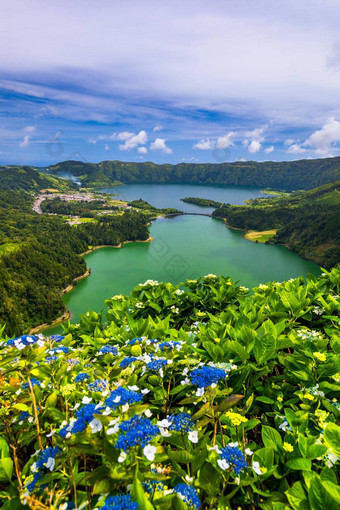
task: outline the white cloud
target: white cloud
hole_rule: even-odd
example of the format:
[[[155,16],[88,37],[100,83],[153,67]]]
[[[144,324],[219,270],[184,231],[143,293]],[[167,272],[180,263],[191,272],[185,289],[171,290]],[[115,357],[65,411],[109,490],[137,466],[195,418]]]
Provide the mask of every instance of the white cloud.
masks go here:
[[[24,128],[24,136],[22,140],[19,144],[20,149],[21,148],[24,148],[28,146],[30,142],[31,138],[31,136],[34,132],[36,129],[36,127],[34,126],[28,126]]]
[[[256,153],[260,150],[262,146],[261,143],[255,140],[254,140],[250,142],[248,146],[248,151],[251,153]]]
[[[148,151],[146,147],[138,147],[137,151],[141,154],[146,154]]]
[[[150,144],[150,149],[153,150],[159,150],[165,153],[170,154],[173,152],[170,148],[166,146],[165,139],[160,138],[156,138],[156,140]]]
[[[247,160],[244,156],[239,158],[238,157],[237,161],[244,162],[248,161]]]
[[[287,152],[293,154],[298,154],[306,152],[306,149],[302,148],[300,144],[296,143],[294,143],[288,147]]]
[[[235,133],[234,132],[230,132],[225,135],[217,139],[216,148],[219,149],[224,149],[234,145],[234,144],[231,139],[235,136]]]
[[[209,139],[201,139],[200,141],[193,145],[194,150],[195,149],[206,150],[212,150],[215,146],[215,142]]]
[[[215,142],[213,141],[208,138],[206,139],[201,139],[200,141],[193,145],[194,150],[195,149],[206,150],[212,150],[215,146]]]
[[[154,132],[158,132],[162,130],[162,126],[160,125],[156,125],[153,129]]]
[[[263,142],[265,138],[263,133],[267,130],[267,126],[264,126],[260,128],[255,128],[254,130],[245,132],[245,135],[247,139],[243,141],[243,145],[249,149],[247,150],[251,153],[257,153],[262,147],[262,143],[260,142]],[[250,141],[248,140],[250,137]]]
[[[106,150],[110,150],[110,148],[108,144],[105,144],[104,149]]]
[[[272,145],[268,147],[264,150],[265,152],[265,153],[269,154],[274,151],[274,146]]]
[[[134,149],[139,146],[141,145],[145,145],[147,141],[147,133],[143,130],[142,130],[137,134],[127,132],[123,132],[117,135],[117,139],[120,140],[125,140],[124,144],[119,145],[119,149],[122,150],[128,150]]]
[[[325,123],[322,128],[314,132],[302,145],[311,149],[314,150],[317,155],[326,156],[331,155],[330,151],[332,147],[340,143],[340,122],[331,117]]]

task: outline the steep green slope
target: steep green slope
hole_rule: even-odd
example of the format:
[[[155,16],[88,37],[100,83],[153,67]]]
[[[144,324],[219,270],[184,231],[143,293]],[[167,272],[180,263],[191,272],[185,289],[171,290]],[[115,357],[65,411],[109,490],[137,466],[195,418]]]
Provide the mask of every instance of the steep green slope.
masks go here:
[[[55,177],[44,174],[29,166],[0,166],[0,191],[15,191],[19,190],[30,191],[38,191],[42,189],[55,188],[62,190],[75,189],[78,187],[74,183],[68,180]]]
[[[240,162],[213,164],[209,163],[203,164],[196,164],[182,163],[175,165],[166,164],[160,165],[150,162],[139,163],[135,162],[104,161],[97,164],[74,161],[65,161],[49,167],[48,171],[54,174],[71,174],[80,178],[84,186],[92,186],[97,187],[114,185],[118,182],[127,183],[194,183],[235,185],[268,187],[286,190],[309,189],[340,179],[340,157],[311,160],[303,160],[288,162]]]
[[[295,193],[287,197],[252,200],[249,206],[233,206],[226,204],[214,211],[213,216],[225,219],[228,226],[245,230],[265,231],[266,230],[277,229],[276,236],[271,238],[270,242],[283,244],[307,259],[326,267],[331,267],[340,262],[340,180],[306,192]]]

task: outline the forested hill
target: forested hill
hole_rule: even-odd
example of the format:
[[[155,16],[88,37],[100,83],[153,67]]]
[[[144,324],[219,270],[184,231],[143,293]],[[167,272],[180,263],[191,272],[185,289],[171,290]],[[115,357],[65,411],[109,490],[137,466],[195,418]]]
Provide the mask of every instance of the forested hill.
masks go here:
[[[213,164],[209,163],[201,164],[182,163],[175,165],[166,164],[160,165],[150,162],[138,162],[104,161],[97,164],[74,161],[65,161],[49,167],[48,171],[53,174],[63,174],[68,173],[80,178],[84,186],[100,187],[114,185],[118,182],[123,183],[191,183],[236,185],[268,187],[285,190],[311,189],[340,179],[340,157],[322,159],[276,162],[269,161],[265,162],[240,162]]]
[[[340,263],[340,180],[309,191],[294,193],[287,197],[254,200],[247,206],[233,206],[226,203],[214,211],[213,216],[225,219],[228,226],[248,231],[265,231],[273,229],[277,230],[276,235],[269,241],[285,245],[303,257],[325,267],[330,267]]]
[[[55,188],[62,190],[74,189],[78,187],[72,181],[44,174],[29,166],[0,166],[0,191],[17,191],[21,190],[26,191],[38,191],[42,189]]]
[[[17,335],[45,322],[51,322],[65,311],[60,292],[86,271],[86,263],[80,254],[88,250],[89,246],[104,245],[117,245],[126,240],[144,240],[148,238],[147,217],[134,211],[129,211],[116,217],[104,216],[96,222],[83,224],[73,227],[65,223],[60,217],[54,216],[38,215],[32,211],[32,196],[22,191],[0,191],[0,327],[5,324],[5,332],[10,335]]]

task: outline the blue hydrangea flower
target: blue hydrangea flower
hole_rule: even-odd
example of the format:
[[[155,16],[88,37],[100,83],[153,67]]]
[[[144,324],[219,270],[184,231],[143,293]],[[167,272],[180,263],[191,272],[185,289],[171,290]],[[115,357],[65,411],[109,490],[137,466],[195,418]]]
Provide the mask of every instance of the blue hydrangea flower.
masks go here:
[[[122,368],[126,368],[135,361],[137,360],[137,357],[126,357],[121,361],[120,366]]]
[[[159,371],[162,368],[167,365],[167,360],[162,358],[154,358],[151,362],[147,363],[147,369],[148,369],[155,372]]]
[[[75,381],[76,383],[85,381],[85,380],[89,379],[89,375],[87,373],[83,372],[84,373],[80,373],[75,377]]]
[[[166,341],[159,344],[159,347],[161,351],[164,351],[168,349],[172,349],[178,346],[180,346],[180,342],[176,341]]]
[[[118,354],[118,350],[117,347],[109,345],[106,345],[100,348],[98,355],[103,355],[111,353],[115,356],[119,355]]]
[[[58,357],[54,355],[53,356],[49,356],[45,358],[45,362],[48,364],[51,364],[58,360]]]
[[[142,447],[144,447],[157,435],[159,431],[158,427],[152,424],[150,420],[142,416],[135,415],[130,419],[122,422],[119,427],[122,433],[118,438],[115,446],[117,449],[121,449],[125,451],[129,448],[139,445]]]
[[[194,424],[189,414],[187,413],[183,413],[183,412],[176,415],[174,414],[167,416],[167,420],[172,423],[171,424],[168,429],[174,431],[189,432],[194,426]]]
[[[50,339],[56,342],[58,342],[62,341],[65,337],[65,336],[54,334],[56,335],[52,335],[51,334]]]
[[[114,409],[122,405],[136,403],[142,401],[143,395],[134,391],[122,387],[118,387],[118,388],[110,393],[109,397],[106,398],[105,402],[106,406],[111,407]]]
[[[30,379],[32,387],[37,386],[41,386],[41,382],[35,378],[32,378]],[[22,389],[26,389],[30,387],[28,382],[22,385]]]
[[[63,427],[59,432],[59,434],[62,438],[66,437],[68,433],[75,434],[81,432],[85,430],[87,425],[94,419],[94,414],[101,414],[105,407],[99,405],[93,404],[87,404],[76,411],[76,415],[77,419],[76,421]]]
[[[102,380],[98,379],[88,385],[88,389],[95,392],[100,392],[104,391],[108,388],[108,384],[107,381]]]
[[[179,483],[179,484],[175,486],[174,490],[181,498],[184,502],[193,507],[196,509],[199,509],[201,505],[201,502],[198,496],[198,494],[197,490],[193,487],[184,483]]]
[[[21,421],[23,421],[32,415],[30,413],[26,411],[22,411],[20,415],[19,414],[18,419],[19,423]]]
[[[54,460],[56,456],[63,451],[58,447],[48,447],[48,448],[40,452],[38,456],[37,461],[33,464],[35,473],[34,471],[33,481],[29,483],[26,487],[29,492],[33,491],[35,487],[37,482],[41,479],[42,473],[46,470],[53,471],[55,461]]]
[[[55,354],[61,353],[68,354],[70,351],[69,347],[61,346],[54,348],[49,351],[52,355]]]
[[[29,335],[23,335],[21,336],[13,339],[9,339],[5,344],[11,347],[15,347],[20,350],[29,345],[31,345],[35,343],[39,340],[39,336]]]
[[[105,499],[105,503],[103,507],[102,506],[102,510],[138,510],[138,503],[133,501],[132,500],[130,495],[117,495],[113,496],[109,496]]]
[[[81,362],[78,359],[74,358],[69,358],[71,359],[67,359],[66,362],[69,366],[74,366],[79,364]]]
[[[143,340],[143,338],[139,337],[138,338],[134,338],[127,343],[130,345],[134,345],[142,342]]]
[[[228,445],[222,449],[220,455],[222,460],[218,461],[219,466],[223,469],[228,469],[230,466],[234,471],[237,476],[239,473],[245,471],[243,470],[249,467],[246,461],[244,453],[236,446],[232,446]]]
[[[56,455],[60,454],[62,450],[58,447],[48,447],[48,448],[40,452],[38,458],[36,462],[36,468],[39,470],[45,469],[47,466],[49,458],[54,458],[57,456]]]
[[[159,491],[163,491],[163,483],[159,481],[155,480],[150,480],[147,482],[143,482],[142,484],[145,491],[146,492],[149,494],[153,494],[155,492]]]
[[[27,485],[26,486],[26,490],[27,488],[28,492],[32,492],[34,489],[37,483],[42,477],[43,473],[38,471],[36,473],[35,471],[32,482],[31,482]]]
[[[227,374],[224,370],[218,368],[206,366],[193,370],[190,375],[191,381],[192,384],[196,385],[200,388],[204,388],[212,385],[218,383],[219,380],[225,378]]]

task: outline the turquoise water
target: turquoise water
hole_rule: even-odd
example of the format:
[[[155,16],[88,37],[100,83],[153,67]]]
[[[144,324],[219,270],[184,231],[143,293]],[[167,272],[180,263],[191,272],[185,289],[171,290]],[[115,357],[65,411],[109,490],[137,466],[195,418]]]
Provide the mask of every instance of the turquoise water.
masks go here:
[[[91,275],[79,283],[64,299],[65,304],[70,311],[73,322],[77,322],[79,314],[91,309],[99,311],[103,308],[104,300],[116,294],[125,294],[130,292],[135,285],[148,279],[178,283],[188,278],[194,278],[210,273],[228,275],[249,288],[268,281],[281,281],[301,275],[306,276],[309,272],[318,275],[321,269],[315,264],[306,261],[282,246],[258,244],[245,240],[241,232],[228,229],[221,220],[202,216],[179,216],[173,218],[156,220],[150,227],[150,232],[154,239],[151,243],[129,243],[120,249],[108,247],[97,250],[85,256],[86,263],[91,270]],[[179,198],[187,196],[198,196],[234,203],[241,203],[248,198],[261,195],[259,190],[237,188],[179,185],[142,185],[128,185],[122,188],[128,200],[140,197],[159,207],[178,206]],[[195,211],[207,211],[194,205]],[[116,193],[118,188],[112,188]],[[206,189],[210,190],[209,196]]]
[[[187,212],[212,212],[214,208],[205,208],[183,202],[179,199],[187,197],[195,197],[212,199],[216,201],[238,205],[244,205],[244,201],[250,198],[256,198],[268,196],[261,193],[260,188],[244,187],[235,187],[222,185],[216,186],[184,184],[130,184],[111,188],[105,188],[98,190],[106,193],[119,194],[116,198],[128,201],[141,198],[153,205],[159,208],[168,208],[172,207]]]

